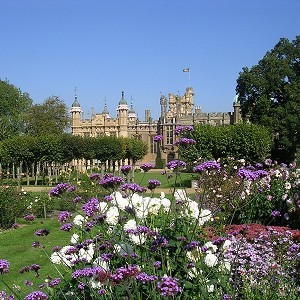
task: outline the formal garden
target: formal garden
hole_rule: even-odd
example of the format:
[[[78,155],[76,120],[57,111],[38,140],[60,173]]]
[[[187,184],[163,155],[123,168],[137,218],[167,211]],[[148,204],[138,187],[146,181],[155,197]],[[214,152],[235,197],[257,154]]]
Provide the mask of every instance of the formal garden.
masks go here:
[[[0,278],[0,299],[222,299],[299,299],[300,236],[299,225],[300,202],[299,198],[300,172],[295,162],[282,165],[265,157],[273,145],[268,131],[258,126],[227,127],[224,132],[208,127],[181,126],[176,129],[179,158],[165,164],[164,171],[156,172],[152,164],[136,164],[137,160],[127,159],[130,164],[123,164],[118,160],[107,162],[100,169],[90,168],[83,172],[65,168],[64,162],[54,164],[60,167],[57,176],[51,171],[52,178],[48,192],[26,192],[27,174],[23,175],[26,180],[22,182],[18,176],[12,176],[7,170],[12,168],[11,164],[3,164],[1,195]],[[214,134],[214,140],[218,145],[220,159],[212,159],[217,149],[204,140]],[[38,166],[47,165],[46,160],[30,160],[31,165]],[[32,183],[36,182],[34,167],[28,169]],[[205,153],[206,159],[199,157],[200,147]],[[128,155],[132,147],[128,146],[122,153]],[[8,141],[1,153],[8,153]],[[162,136],[157,136],[156,141],[160,145]],[[15,170],[18,175],[17,168],[19,160],[15,160]],[[232,138],[236,138],[230,143],[221,142]],[[191,190],[191,180],[197,183]],[[90,143],[88,149],[97,149]],[[25,141],[21,146],[24,154]],[[51,149],[67,149],[55,147]]]

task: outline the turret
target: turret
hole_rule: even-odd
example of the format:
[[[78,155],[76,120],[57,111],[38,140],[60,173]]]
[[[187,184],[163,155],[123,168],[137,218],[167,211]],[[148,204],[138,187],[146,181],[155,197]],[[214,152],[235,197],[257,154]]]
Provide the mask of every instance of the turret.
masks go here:
[[[79,103],[77,99],[77,95],[75,93],[75,98],[73,103],[72,104],[71,110],[72,120],[72,133],[75,134],[76,134],[76,127],[78,127],[80,126],[81,116],[82,110]]]
[[[233,102],[234,114],[234,121],[233,119],[234,124],[241,122],[242,118],[241,120],[241,106],[240,102],[238,98],[239,98],[239,97],[238,93],[234,98]]]
[[[128,116],[129,122],[135,122],[137,118],[137,115],[133,107],[132,101],[132,97],[131,99],[131,106],[129,110],[128,111]]]
[[[127,137],[128,135],[127,124],[127,113],[129,109],[126,101],[124,97],[124,92],[122,92],[122,96],[120,101],[119,102],[117,110],[118,112],[118,117],[117,115],[118,120],[119,132],[119,137]]]
[[[109,114],[109,113],[106,102],[106,97],[105,99],[105,103],[104,108],[102,112],[102,115],[104,115],[106,119],[110,119],[111,117]]]

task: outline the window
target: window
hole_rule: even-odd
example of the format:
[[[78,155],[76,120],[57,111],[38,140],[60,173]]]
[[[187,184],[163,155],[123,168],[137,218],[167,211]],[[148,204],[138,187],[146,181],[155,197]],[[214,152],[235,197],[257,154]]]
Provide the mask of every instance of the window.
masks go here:
[[[166,128],[166,144],[171,145],[169,144],[173,144],[174,140],[173,142],[173,126],[171,125],[167,125]]]
[[[150,139],[150,153],[157,153],[157,143],[158,142],[154,141],[154,136],[151,136]]]

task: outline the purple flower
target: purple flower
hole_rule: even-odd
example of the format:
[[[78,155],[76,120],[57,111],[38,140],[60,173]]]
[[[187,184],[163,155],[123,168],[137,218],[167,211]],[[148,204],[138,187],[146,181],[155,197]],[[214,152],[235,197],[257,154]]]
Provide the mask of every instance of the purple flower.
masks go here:
[[[51,287],[55,286],[59,284],[61,280],[60,278],[56,278],[52,280],[48,283],[49,287]]]
[[[40,230],[36,230],[34,234],[38,236],[46,236],[50,233],[49,230],[45,229],[38,229]]]
[[[30,267],[31,270],[36,272],[37,274],[40,269],[41,268],[40,265],[36,264],[32,264]]]
[[[271,215],[273,218],[277,218],[281,216],[281,212],[276,210],[274,211],[272,211]]]
[[[226,294],[224,294],[222,300],[231,300],[232,299],[230,295]]]
[[[237,176],[241,178],[241,179],[245,179],[249,181],[253,181],[259,178],[259,174],[256,173],[251,170],[244,168],[240,168],[238,171]]]
[[[102,256],[100,257],[104,260],[102,261],[110,261],[113,256],[113,254],[109,253],[104,253],[100,255]]]
[[[89,177],[92,181],[93,179],[100,180],[102,176],[100,175],[102,174],[97,173],[93,173],[92,175],[91,173]]]
[[[35,220],[35,215],[31,214],[28,214],[23,217],[26,221],[31,221]]]
[[[128,175],[128,174],[131,170],[132,169],[130,165],[125,165],[121,167],[121,171],[124,175]]]
[[[25,280],[24,283],[24,285],[29,286],[33,286],[33,282],[28,280]]]
[[[158,279],[158,277],[154,275],[149,275],[144,272],[142,272],[135,276],[135,278],[139,281],[141,281],[144,285],[146,282],[150,282],[148,281],[152,282]]]
[[[75,198],[74,196],[73,202],[76,204],[82,201],[82,197],[78,196],[76,196]]]
[[[72,217],[72,213],[67,211],[65,211],[61,212],[58,216],[58,221],[61,223],[65,222],[68,218]]]
[[[163,136],[161,135],[158,135],[154,136],[153,140],[156,142],[159,142],[163,140]]]
[[[157,283],[157,288],[163,297],[164,296],[174,296],[178,293],[181,292],[181,288],[178,285],[178,280],[177,278],[173,278],[168,276],[163,276],[165,277],[162,277],[160,282]]]
[[[96,212],[99,210],[99,203],[98,199],[94,198],[90,198],[92,199],[89,199],[87,203],[86,203],[82,206],[82,210],[85,212],[86,216],[90,217]]]
[[[206,161],[199,165],[195,167],[194,167],[193,171],[196,173],[198,173],[204,171],[213,169],[215,170],[219,170],[221,169],[220,164],[214,161]]]
[[[124,182],[124,180],[122,177],[114,176],[110,175],[112,174],[105,174],[102,179],[98,182],[100,186],[107,189],[112,188],[114,188],[118,186]]]
[[[14,229],[20,228],[19,227],[19,225],[17,223],[13,223],[11,227]]]
[[[33,249],[34,248],[36,248],[40,247],[40,242],[38,241],[34,241],[32,244]]]
[[[104,197],[104,201],[107,202],[111,202],[114,198],[110,195],[108,195]]]
[[[57,186],[50,190],[48,194],[50,195],[48,196],[54,196],[54,197],[56,196],[57,197],[65,191],[72,191],[76,188],[75,187],[68,183],[59,183]]]
[[[47,300],[48,298],[48,296],[42,292],[40,291],[35,291],[27,295],[24,299],[25,300]]]
[[[155,179],[151,179],[153,180],[148,180],[148,189],[153,190],[157,187],[161,185],[161,182]]]
[[[10,263],[6,260],[2,259],[0,259],[0,274],[4,274],[9,272]]]
[[[145,172],[149,171],[149,170],[154,168],[154,165],[149,163],[144,163],[140,165],[140,169],[141,169]]]
[[[183,161],[178,160],[174,160],[169,162],[166,164],[166,167],[172,170],[174,169],[178,169],[183,168],[181,169],[186,169],[186,163]]]
[[[188,132],[193,131],[193,126],[178,126],[177,128],[176,126],[175,133],[177,135],[181,134],[181,133],[186,131]]]
[[[162,261],[155,261],[153,264],[154,267],[156,268],[160,268],[162,263],[160,262]]]
[[[126,183],[124,184],[119,188],[123,191],[129,190],[133,192],[140,193],[142,193],[146,191],[146,188],[140,186],[134,183]]]
[[[72,223],[67,223],[63,224],[60,228],[60,230],[65,231],[70,231],[72,229],[73,225]]]
[[[196,141],[193,139],[184,137],[174,142],[174,145],[177,146],[183,146],[183,147],[191,145],[196,144]]]

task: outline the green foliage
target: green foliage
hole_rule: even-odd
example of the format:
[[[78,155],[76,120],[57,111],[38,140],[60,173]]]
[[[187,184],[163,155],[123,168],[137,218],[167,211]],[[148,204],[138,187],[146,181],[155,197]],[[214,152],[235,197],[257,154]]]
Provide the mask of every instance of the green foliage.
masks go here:
[[[26,203],[24,200],[24,196],[16,186],[12,182],[2,181],[1,180],[0,187],[0,229],[6,229],[11,227],[15,222],[18,217],[22,216],[26,208]]]
[[[53,134],[57,135],[59,134],[63,134],[69,126],[71,122],[71,117],[70,117],[68,109],[66,105],[62,100],[55,96],[47,98],[42,104],[36,104],[31,107],[28,111],[25,117],[25,120],[27,124],[27,128],[26,132],[31,135],[40,136],[49,134]]]
[[[265,160],[270,154],[272,143],[272,136],[266,128],[258,125],[244,124],[234,124],[236,125],[224,126],[200,125],[194,127],[194,130],[189,134],[197,143],[194,145],[180,148],[181,157],[184,157],[185,161],[192,163],[200,158],[205,159],[214,159],[216,160],[220,158],[225,159],[229,157],[233,157],[237,159],[244,159],[248,162],[259,162]]]
[[[300,36],[297,36],[295,40],[291,42],[287,39],[283,38],[275,45],[274,49],[270,50],[257,64],[250,69],[244,67],[237,80],[237,86],[236,90],[239,96],[238,98],[241,104],[242,113],[243,119],[248,119],[251,123],[263,125],[269,127],[276,138],[272,153],[272,157],[283,162],[288,162],[294,159],[295,151],[299,148],[300,138],[300,121],[299,117],[300,113],[300,69],[299,65],[300,53]]]
[[[8,81],[4,81],[0,80],[0,104],[1,102],[0,111],[0,141],[7,138],[24,133],[25,129],[24,117],[26,112],[32,106],[32,101],[27,93],[22,93],[21,90],[12,85]]]

